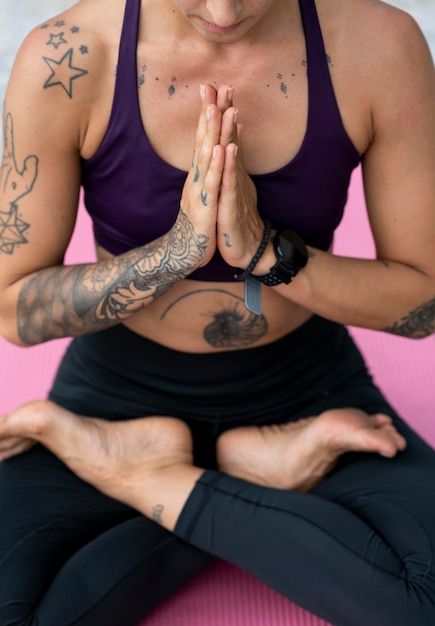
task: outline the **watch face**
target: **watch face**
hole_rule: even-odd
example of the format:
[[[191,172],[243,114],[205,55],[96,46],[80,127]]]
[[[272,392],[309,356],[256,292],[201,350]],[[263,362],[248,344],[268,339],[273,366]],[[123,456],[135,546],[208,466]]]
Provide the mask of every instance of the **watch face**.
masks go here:
[[[288,238],[283,235],[281,235],[279,239],[279,243],[280,251],[284,261],[292,263],[294,254],[294,246],[292,242]]]
[[[278,234],[277,245],[277,253],[283,263],[287,266],[297,270],[305,266],[307,262],[308,256],[307,250],[304,242],[297,234],[289,230],[285,230]]]

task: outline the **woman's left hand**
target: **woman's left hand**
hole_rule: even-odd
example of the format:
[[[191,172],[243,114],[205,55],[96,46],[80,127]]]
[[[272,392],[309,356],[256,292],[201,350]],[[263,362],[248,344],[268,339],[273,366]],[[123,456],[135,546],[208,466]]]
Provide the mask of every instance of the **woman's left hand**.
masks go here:
[[[264,223],[258,212],[256,188],[244,165],[241,142],[242,128],[237,122],[237,109],[232,108],[223,114],[221,144],[215,148],[224,151],[224,164],[220,195],[218,204],[217,227],[217,246],[224,260],[233,267],[246,268],[259,247],[264,231]],[[231,133],[236,136],[236,142],[232,141]]]

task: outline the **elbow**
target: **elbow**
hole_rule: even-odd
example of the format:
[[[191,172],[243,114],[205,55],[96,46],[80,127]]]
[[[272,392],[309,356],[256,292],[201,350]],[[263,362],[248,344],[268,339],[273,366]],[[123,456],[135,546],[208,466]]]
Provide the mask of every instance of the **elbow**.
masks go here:
[[[27,347],[33,344],[25,339],[27,339],[23,330],[23,320],[30,318],[30,311],[27,306],[20,316],[19,314],[17,289],[12,285],[0,290],[0,336],[9,343],[21,347]]]
[[[393,328],[387,328],[386,331],[399,336],[407,338],[416,340],[417,339],[424,339],[431,336],[435,334],[435,330],[430,331],[432,332],[420,331],[398,332]]]
[[[18,329],[17,319],[15,315],[8,315],[4,312],[0,312],[0,336],[7,342],[20,347],[25,347],[30,344],[25,343],[20,336]]]
[[[4,324],[3,321],[0,321],[0,334],[3,339],[7,342],[11,344],[15,345],[19,347],[27,347],[29,344],[24,343],[20,338],[17,331]]]

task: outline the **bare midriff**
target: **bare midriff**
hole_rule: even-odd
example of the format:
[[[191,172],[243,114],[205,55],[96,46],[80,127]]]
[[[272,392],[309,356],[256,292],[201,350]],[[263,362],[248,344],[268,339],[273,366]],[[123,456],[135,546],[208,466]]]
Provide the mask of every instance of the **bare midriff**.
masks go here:
[[[123,323],[131,330],[167,347],[181,351],[201,353],[227,350],[246,349],[270,343],[290,333],[310,318],[311,312],[285,298],[269,287],[262,286],[262,314],[257,316],[246,309],[244,302],[244,287],[243,283],[206,282],[184,279]],[[112,255],[99,247],[98,252],[99,260],[110,259]]]

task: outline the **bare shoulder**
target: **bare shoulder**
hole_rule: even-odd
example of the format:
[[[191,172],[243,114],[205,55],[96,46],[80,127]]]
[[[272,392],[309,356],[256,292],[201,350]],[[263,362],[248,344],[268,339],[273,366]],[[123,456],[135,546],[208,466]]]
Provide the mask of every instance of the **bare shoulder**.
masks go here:
[[[116,43],[121,27],[125,0],[82,0],[65,11],[45,20],[33,28],[21,45],[12,70],[6,95],[6,111],[13,110],[15,115],[24,117],[24,113],[30,110],[35,118],[35,124],[42,124],[49,119],[52,124],[56,111],[62,112],[63,133],[70,122],[72,127],[79,119],[81,125],[86,125],[85,118],[91,114],[90,108],[97,97],[102,83],[106,80],[108,75],[114,76],[116,68]],[[82,132],[75,127],[73,131],[77,137]]]
[[[359,56],[361,63],[374,64],[380,69],[391,62],[395,65],[403,59],[412,58],[433,65],[428,45],[418,24],[410,14],[399,8],[380,0],[340,0],[331,3],[339,14],[341,24],[345,27],[348,34],[347,43]]]
[[[318,0],[324,11],[324,20],[332,34],[331,38],[336,44],[337,56],[346,70],[346,83],[369,114],[372,135],[381,129],[392,129],[392,121],[400,107],[403,114],[416,110],[415,103],[422,118],[430,121],[435,99],[435,75],[433,59],[427,42],[418,24],[411,15],[400,9],[380,0],[324,0],[324,5]]]

